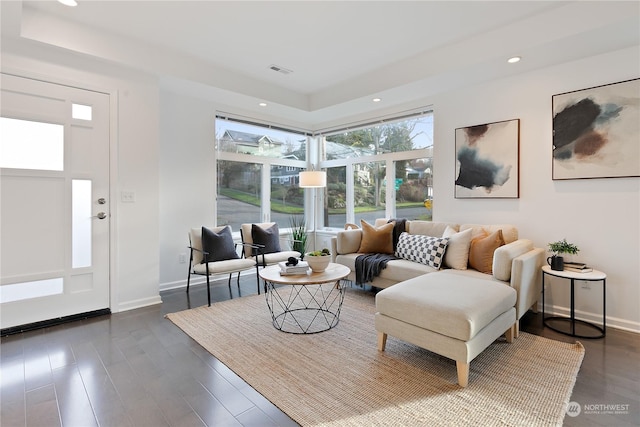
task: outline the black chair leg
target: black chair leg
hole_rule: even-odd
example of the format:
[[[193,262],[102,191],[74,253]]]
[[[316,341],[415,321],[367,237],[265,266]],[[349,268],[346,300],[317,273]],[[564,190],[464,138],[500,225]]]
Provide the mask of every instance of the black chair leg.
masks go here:
[[[208,302],[208,306],[211,306],[211,299],[210,288],[210,284],[209,275],[207,275],[207,292]]]
[[[189,291],[190,282],[191,270],[191,262],[189,265],[189,268],[187,282],[186,292],[188,293]]]
[[[259,295],[260,293],[260,285],[259,270],[259,266],[257,262],[256,264],[256,271],[257,285],[257,289]]]
[[[238,272],[237,275],[237,285],[239,291],[240,289],[240,282],[239,284],[240,276],[240,272]]]
[[[230,291],[231,289],[231,284],[232,274],[234,273],[229,273],[228,285],[229,289]]]

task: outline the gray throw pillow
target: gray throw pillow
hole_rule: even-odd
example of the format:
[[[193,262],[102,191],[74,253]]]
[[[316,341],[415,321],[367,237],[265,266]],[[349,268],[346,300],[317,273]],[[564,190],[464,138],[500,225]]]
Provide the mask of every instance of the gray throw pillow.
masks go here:
[[[202,241],[203,251],[208,252],[203,262],[213,262],[234,259],[238,259],[239,257],[236,251],[231,232],[231,228],[229,226],[225,226],[222,230],[216,232],[206,227],[202,227]]]
[[[259,250],[259,253],[265,253],[263,254],[281,252],[279,236],[279,229],[277,224],[275,224],[270,227],[265,229],[255,224],[252,224],[252,240],[254,244],[263,245],[264,247]]]

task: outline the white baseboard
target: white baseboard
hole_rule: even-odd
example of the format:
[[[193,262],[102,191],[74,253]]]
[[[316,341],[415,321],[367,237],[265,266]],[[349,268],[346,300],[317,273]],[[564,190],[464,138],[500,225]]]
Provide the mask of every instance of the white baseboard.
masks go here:
[[[606,327],[609,328],[609,327],[636,333],[640,333],[640,323],[614,317],[607,315],[606,320]],[[579,310],[575,310],[576,319],[586,321],[602,327],[602,314],[596,314]],[[570,308],[559,306],[549,306],[547,305],[545,309],[545,316],[554,315],[566,317],[570,317]],[[538,303],[538,312],[542,314],[542,308],[541,303]]]
[[[118,312],[131,310],[144,307],[163,303],[159,295],[157,296],[135,300],[130,301],[122,303],[118,305]]]
[[[159,288],[160,292],[175,289],[186,288],[187,284],[187,280],[187,279],[170,282],[161,283]],[[204,276],[192,275],[190,282],[190,285],[195,285],[206,284],[206,277]],[[228,283],[228,274],[223,276],[212,277],[211,284]],[[253,275],[255,278],[255,270],[247,270],[240,272],[241,276]],[[236,278],[235,273],[232,283]]]

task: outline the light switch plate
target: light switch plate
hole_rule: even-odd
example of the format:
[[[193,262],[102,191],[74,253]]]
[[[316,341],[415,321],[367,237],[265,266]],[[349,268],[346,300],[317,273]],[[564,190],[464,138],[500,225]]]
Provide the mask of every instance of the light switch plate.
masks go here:
[[[136,201],[136,195],[134,191],[122,191],[121,194],[121,201],[124,203],[132,203]]]

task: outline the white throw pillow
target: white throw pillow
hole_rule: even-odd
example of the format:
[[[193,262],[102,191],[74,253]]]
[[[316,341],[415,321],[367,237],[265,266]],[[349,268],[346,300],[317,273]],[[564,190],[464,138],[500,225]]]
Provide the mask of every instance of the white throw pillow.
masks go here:
[[[450,268],[460,270],[465,270],[467,269],[470,246],[472,235],[472,229],[468,229],[457,233],[453,228],[447,226],[442,236],[449,239],[447,248],[444,259],[444,265]]]
[[[395,254],[396,257],[418,262],[432,267],[436,269],[440,268],[446,249],[447,251],[448,238],[439,238],[421,235],[414,235],[404,232],[400,234]]]

